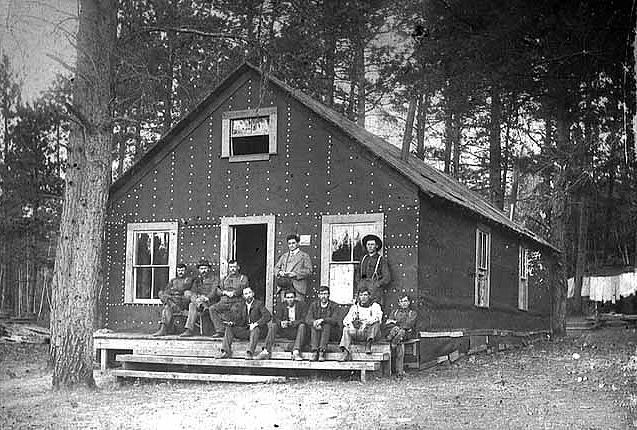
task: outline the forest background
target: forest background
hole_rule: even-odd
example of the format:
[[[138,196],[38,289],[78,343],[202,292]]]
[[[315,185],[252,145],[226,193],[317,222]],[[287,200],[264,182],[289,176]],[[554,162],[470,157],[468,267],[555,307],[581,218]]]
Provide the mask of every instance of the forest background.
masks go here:
[[[637,153],[632,125],[635,109],[635,7],[633,1],[540,1],[400,0],[389,2],[370,0],[119,0],[111,84],[114,95],[109,105],[113,130],[110,181],[118,177],[232,70],[246,60],[317,99],[399,146],[408,145],[410,152],[461,181],[511,217],[564,250],[562,274],[578,280],[571,312],[582,312],[579,290],[583,274],[637,265]],[[0,151],[0,311],[15,315],[34,315],[46,318],[51,300],[51,282],[61,218],[70,130],[76,117],[72,100],[73,63],[56,59],[65,69],[45,92],[25,99],[23,75],[2,51],[0,65]],[[59,20],[72,29],[78,17],[71,15]],[[18,25],[15,20],[7,19],[3,25]]]

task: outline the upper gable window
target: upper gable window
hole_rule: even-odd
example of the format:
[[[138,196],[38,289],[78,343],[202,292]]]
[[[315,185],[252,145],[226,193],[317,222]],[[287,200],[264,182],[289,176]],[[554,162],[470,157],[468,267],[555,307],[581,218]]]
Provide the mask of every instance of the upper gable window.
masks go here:
[[[276,107],[265,108],[250,110],[223,112],[222,117],[222,157],[227,158],[232,162],[268,160],[270,154],[277,154],[277,114]]]

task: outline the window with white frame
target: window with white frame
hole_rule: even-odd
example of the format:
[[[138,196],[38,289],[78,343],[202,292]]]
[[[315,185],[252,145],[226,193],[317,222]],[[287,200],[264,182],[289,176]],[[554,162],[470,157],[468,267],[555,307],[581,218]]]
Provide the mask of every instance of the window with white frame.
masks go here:
[[[330,300],[340,304],[352,304],[354,300],[354,276],[356,267],[366,252],[362,239],[366,234],[374,234],[383,239],[383,222],[384,216],[381,212],[377,214],[325,215],[322,218],[321,285],[326,285],[330,287]]]
[[[490,285],[490,231],[485,228],[478,228],[476,231],[476,263],[475,286],[475,305],[481,307],[489,307]]]
[[[159,222],[157,223],[128,223],[127,228],[125,286],[125,303],[160,303],[158,294],[167,284],[171,276],[175,276],[176,268],[176,255],[178,222]]]
[[[521,310],[528,310],[528,279],[529,275],[528,256],[528,249],[520,245],[519,250],[519,279],[518,302],[518,308]]]
[[[277,112],[276,107],[269,107],[260,109],[223,112],[222,117],[222,158],[228,158],[230,162],[267,160],[270,154],[277,154]]]

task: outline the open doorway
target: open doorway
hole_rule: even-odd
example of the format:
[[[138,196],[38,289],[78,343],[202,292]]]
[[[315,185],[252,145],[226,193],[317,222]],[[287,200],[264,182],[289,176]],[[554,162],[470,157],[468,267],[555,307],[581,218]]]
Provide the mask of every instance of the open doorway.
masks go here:
[[[264,302],[266,295],[265,281],[266,277],[267,243],[267,224],[249,224],[232,226],[233,231],[232,235],[234,240],[232,254],[241,268],[241,272],[245,274],[248,278],[257,298]]]
[[[247,275],[258,299],[264,301],[266,307],[271,311],[273,306],[274,284],[275,230],[275,215],[266,215],[262,216],[228,217],[221,217],[220,258],[220,277],[227,275],[227,261],[236,259],[241,268],[241,272]]]

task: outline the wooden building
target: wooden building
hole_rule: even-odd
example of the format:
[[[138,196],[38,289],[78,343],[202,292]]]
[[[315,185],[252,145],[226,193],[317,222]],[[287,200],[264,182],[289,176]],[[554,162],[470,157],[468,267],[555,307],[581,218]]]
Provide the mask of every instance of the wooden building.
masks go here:
[[[224,276],[229,258],[236,258],[267,306],[272,308],[275,292],[273,267],[279,255],[287,250],[285,237],[292,232],[301,236],[301,249],[309,253],[315,269],[307,291],[311,298],[319,285],[330,285],[333,298],[344,304],[351,301],[355,262],[361,254],[360,239],[367,232],[381,236],[393,279],[386,300],[394,308],[398,294],[406,293],[418,300],[419,330],[480,329],[541,330],[549,327],[549,289],[545,266],[557,249],[508,218],[461,184],[411,155],[407,161],[400,159],[400,150],[325,106],[246,63],[228,77],[111,186],[108,208],[105,257],[106,287],[100,298],[103,326],[115,331],[151,332],[157,328],[161,309],[156,293],[174,276],[177,262],[185,262],[194,272],[196,263],[204,257],[213,263],[213,271]]]

